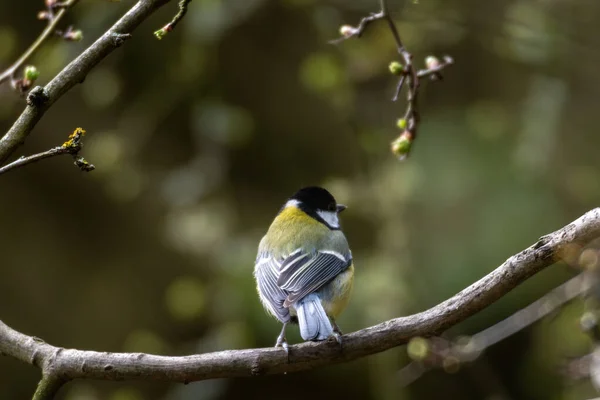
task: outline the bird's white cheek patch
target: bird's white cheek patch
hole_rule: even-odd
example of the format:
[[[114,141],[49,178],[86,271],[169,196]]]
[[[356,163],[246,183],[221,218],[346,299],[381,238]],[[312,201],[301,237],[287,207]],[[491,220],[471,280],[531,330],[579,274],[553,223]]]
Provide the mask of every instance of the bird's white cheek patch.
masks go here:
[[[317,211],[317,214],[332,228],[339,228],[340,226],[337,212],[325,211]]]
[[[288,200],[284,206],[284,208],[290,207],[294,207],[299,208],[299,207],[301,203],[297,200],[291,199],[293,200]]]

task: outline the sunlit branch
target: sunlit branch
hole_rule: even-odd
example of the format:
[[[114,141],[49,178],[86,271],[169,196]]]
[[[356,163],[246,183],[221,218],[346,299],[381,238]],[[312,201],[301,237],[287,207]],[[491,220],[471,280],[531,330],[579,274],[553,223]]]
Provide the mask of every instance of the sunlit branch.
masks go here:
[[[289,355],[279,348],[231,350],[179,357],[160,356],[138,353],[112,353],[60,348],[18,332],[0,321],[0,353],[39,367],[44,376],[54,376],[66,380],[78,379],[127,380],[153,380],[185,383],[209,379],[274,374],[312,369],[317,367],[350,361],[386,350],[406,343],[416,336],[427,337],[436,336],[490,305],[533,275],[559,260],[564,249],[573,244],[583,245],[600,236],[600,208],[596,208],[559,230],[543,237],[530,247],[511,257],[495,270],[449,299],[423,312],[410,316],[393,319],[344,336],[342,347],[334,340],[315,343],[309,342],[289,347]]]

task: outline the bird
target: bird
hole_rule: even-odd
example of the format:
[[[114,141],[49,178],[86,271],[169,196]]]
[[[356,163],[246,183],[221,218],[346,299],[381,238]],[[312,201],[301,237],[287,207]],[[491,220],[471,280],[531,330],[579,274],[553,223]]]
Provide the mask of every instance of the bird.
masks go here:
[[[316,186],[303,187],[287,200],[276,216],[259,244],[254,270],[254,275],[260,300],[266,311],[280,321],[283,325],[275,345],[289,352],[286,337],[286,328],[289,323],[298,323],[301,336],[305,341],[322,341],[334,337],[342,346],[342,333],[335,321],[348,304],[353,287],[354,275],[354,267],[352,255],[348,242],[340,226],[339,214],[346,209],[345,205],[337,203],[332,194],[324,188]]]

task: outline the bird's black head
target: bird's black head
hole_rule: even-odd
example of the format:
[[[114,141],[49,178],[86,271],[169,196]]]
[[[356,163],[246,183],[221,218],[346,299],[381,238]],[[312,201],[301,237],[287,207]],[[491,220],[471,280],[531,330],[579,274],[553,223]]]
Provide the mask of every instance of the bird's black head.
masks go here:
[[[303,188],[296,192],[288,201],[284,207],[292,205],[299,208],[312,217],[325,224],[331,229],[339,229],[340,225],[339,223],[338,214],[344,210],[346,206],[337,203],[335,199],[326,189],[315,186]]]
[[[296,192],[289,200],[295,200],[301,203],[305,207],[314,210],[328,211],[337,212],[337,204],[335,199],[326,189],[315,186],[303,188]]]

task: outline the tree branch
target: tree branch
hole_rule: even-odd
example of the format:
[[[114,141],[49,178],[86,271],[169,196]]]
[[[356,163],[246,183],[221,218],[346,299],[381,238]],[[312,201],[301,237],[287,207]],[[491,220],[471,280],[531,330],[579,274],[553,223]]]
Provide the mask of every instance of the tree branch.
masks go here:
[[[503,320],[469,337],[463,337],[456,340],[451,340],[441,337],[426,339],[429,343],[426,345],[429,349],[417,355],[419,359],[411,362],[399,371],[399,378],[403,387],[411,384],[427,372],[435,368],[445,368],[449,359],[454,364],[470,362],[475,360],[489,347],[499,342],[529,326],[555,311],[562,306],[589,291],[593,286],[597,284],[597,280],[588,273],[582,273],[555,288],[537,300]]]
[[[41,368],[45,376],[49,374],[67,380],[80,378],[110,380],[155,380],[177,382],[189,382],[218,378],[260,375],[299,371],[349,361],[386,350],[403,344],[415,336],[428,337],[438,335],[493,303],[518,285],[544,268],[558,261],[566,250],[573,244],[583,245],[600,236],[600,208],[596,208],[559,230],[543,237],[534,245],[511,257],[495,270],[449,299],[423,312],[410,316],[393,319],[344,336],[342,350],[335,341],[301,343],[289,348],[289,361],[285,352],[278,348],[231,350],[179,357],[173,357],[136,353],[111,353],[58,348],[36,338],[20,333],[0,322],[0,352]]]
[[[44,87],[36,87],[29,94],[27,98],[27,106],[18,119],[9,130],[0,140],[0,164],[4,163],[17,147],[23,143],[34,127],[51,105],[78,83],[83,82],[88,73],[101,61],[130,37],[130,33],[142,22],[163,5],[167,4],[171,0],[140,0],[118,21],[105,33],[73,61],[69,64],[53,79]],[[58,13],[62,13],[65,9],[61,9]]]

